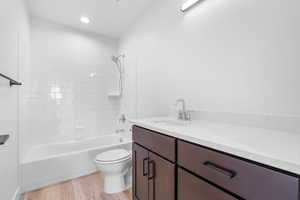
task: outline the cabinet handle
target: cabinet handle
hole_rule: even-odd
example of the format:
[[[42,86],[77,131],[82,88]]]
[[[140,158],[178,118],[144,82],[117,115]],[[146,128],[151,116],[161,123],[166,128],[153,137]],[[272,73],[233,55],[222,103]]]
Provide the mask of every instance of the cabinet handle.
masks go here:
[[[149,164],[149,175],[148,179],[150,180],[155,178],[155,162],[154,161],[150,161]]]
[[[207,161],[203,163],[203,165],[212,170],[215,171],[224,176],[231,179],[235,177],[236,176],[236,172],[227,169],[218,165],[208,161]]]
[[[144,158],[143,161],[143,176],[148,176],[148,172],[149,170],[148,167],[149,169],[148,162],[149,158]],[[147,166],[147,170],[146,167],[145,166]]]

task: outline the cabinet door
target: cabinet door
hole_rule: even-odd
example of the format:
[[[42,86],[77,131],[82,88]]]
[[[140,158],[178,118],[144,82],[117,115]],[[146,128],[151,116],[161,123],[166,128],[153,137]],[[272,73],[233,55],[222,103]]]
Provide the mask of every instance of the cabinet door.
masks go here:
[[[178,200],[237,200],[237,199],[228,194],[209,184],[200,179],[193,175],[179,168],[178,171]]]
[[[148,200],[148,164],[149,158],[148,151],[142,147],[134,143],[133,148],[133,199],[136,200]]]
[[[150,152],[149,153],[149,186],[149,200],[175,200],[175,165],[159,156]]]

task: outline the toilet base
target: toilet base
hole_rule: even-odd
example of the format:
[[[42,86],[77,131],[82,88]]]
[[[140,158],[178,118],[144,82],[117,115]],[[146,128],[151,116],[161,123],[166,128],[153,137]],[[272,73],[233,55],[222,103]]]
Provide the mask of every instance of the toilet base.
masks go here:
[[[125,182],[124,175],[105,175],[104,180],[104,192],[109,194],[118,193],[122,192],[127,189]]]

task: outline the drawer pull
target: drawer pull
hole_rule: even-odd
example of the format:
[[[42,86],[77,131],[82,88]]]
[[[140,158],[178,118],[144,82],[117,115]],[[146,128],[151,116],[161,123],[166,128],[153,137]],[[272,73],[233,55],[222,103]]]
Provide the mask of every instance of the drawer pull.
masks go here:
[[[211,162],[207,161],[203,163],[203,165],[212,170],[215,171],[224,176],[231,179],[235,177],[236,175],[237,174],[233,171],[227,169]]]
[[[148,158],[144,158],[143,161],[143,176],[148,176],[148,170],[149,172],[148,165]],[[147,166],[147,170],[146,167],[145,166]]]
[[[150,161],[149,164],[149,175],[148,179],[150,180],[155,178],[155,162],[154,161]]]

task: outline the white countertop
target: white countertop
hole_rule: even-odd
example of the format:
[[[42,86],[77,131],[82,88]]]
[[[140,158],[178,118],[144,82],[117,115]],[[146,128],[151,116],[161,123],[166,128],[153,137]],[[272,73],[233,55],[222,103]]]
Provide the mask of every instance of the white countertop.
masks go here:
[[[183,125],[169,124],[159,122],[169,118],[147,118],[149,119],[130,120],[133,124],[187,141],[208,147],[234,155],[284,170],[300,175],[300,134],[266,129],[243,126],[238,125],[199,120],[190,122]]]

